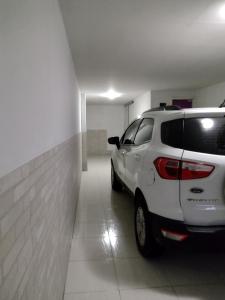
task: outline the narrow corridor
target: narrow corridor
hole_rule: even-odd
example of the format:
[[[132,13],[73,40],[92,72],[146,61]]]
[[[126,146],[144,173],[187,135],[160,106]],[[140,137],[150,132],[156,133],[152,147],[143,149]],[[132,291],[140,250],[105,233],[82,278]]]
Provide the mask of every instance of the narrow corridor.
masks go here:
[[[225,278],[224,267],[225,263],[224,246],[221,250],[219,245],[215,244],[209,249],[202,244],[193,246],[171,246],[161,258],[156,260],[146,260],[140,256],[136,248],[133,230],[133,200],[126,192],[116,193],[111,191],[110,174],[110,157],[99,157],[89,158],[88,171],[82,174],[82,182],[70,259],[64,300],[133,300],[160,299],[158,300],[186,299],[224,299],[225,289]]]

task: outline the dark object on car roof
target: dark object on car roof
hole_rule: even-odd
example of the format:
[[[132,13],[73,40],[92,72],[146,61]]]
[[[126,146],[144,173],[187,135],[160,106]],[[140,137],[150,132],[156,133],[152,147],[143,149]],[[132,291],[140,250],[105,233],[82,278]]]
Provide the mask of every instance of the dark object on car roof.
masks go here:
[[[170,111],[177,110],[181,110],[181,108],[177,106],[173,105],[168,105],[165,103],[160,103],[160,106],[155,108],[153,108],[149,110],[145,111],[146,114],[146,112],[157,111]]]
[[[219,107],[220,108],[221,108],[225,107],[225,100],[224,100]]]

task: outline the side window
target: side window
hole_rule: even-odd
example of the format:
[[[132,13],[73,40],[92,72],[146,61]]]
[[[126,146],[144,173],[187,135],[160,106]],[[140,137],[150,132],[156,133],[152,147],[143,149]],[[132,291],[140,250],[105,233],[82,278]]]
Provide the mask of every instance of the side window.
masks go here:
[[[153,119],[147,118],[145,120],[144,118],[139,128],[134,141],[135,145],[140,145],[151,140],[152,136],[154,121]]]
[[[134,139],[139,126],[141,121],[139,118],[138,120],[134,121],[127,129],[124,134],[121,140],[121,144],[134,144]]]
[[[168,145],[172,147],[179,148],[183,148],[183,126],[184,120],[182,119],[175,119],[177,120],[173,120],[162,123],[161,128],[161,137],[162,143]]]

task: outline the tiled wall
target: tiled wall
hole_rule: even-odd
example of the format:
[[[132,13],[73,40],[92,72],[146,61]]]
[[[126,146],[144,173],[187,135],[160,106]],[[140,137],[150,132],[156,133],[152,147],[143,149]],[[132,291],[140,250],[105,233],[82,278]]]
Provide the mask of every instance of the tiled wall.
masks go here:
[[[107,132],[108,131],[99,129],[100,130],[88,130],[87,133],[87,151],[88,155],[103,155],[107,154]]]
[[[79,192],[81,168],[80,155],[80,135],[74,137],[31,161],[4,177],[0,178],[0,300],[17,300],[21,299],[26,300],[62,300],[66,276],[75,215],[75,210]]]

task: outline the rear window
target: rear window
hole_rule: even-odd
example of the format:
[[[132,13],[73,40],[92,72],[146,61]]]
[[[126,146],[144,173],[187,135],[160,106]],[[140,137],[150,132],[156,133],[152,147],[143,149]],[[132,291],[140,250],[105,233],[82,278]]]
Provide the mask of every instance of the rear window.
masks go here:
[[[161,129],[161,135],[163,143],[176,148],[180,148],[191,151],[212,154],[221,155],[225,155],[225,117],[216,118],[197,118],[183,119],[175,120],[163,123]]]

